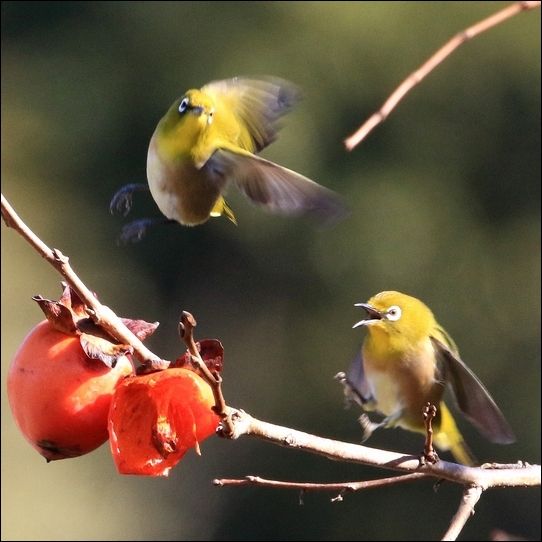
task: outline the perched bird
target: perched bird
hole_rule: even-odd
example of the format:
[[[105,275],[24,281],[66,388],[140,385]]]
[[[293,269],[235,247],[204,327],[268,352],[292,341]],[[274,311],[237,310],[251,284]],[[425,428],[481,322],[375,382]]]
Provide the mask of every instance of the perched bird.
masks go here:
[[[302,175],[255,155],[276,139],[279,126],[277,121],[292,108],[299,98],[298,89],[289,82],[275,78],[258,79],[234,78],[209,83],[200,89],[190,89],[174,102],[159,122],[150,141],[147,159],[148,188],[160,210],[167,220],[190,226],[204,223],[212,216],[224,215],[236,224],[236,218],[222,195],[229,184],[233,183],[253,202],[270,211],[287,214],[311,214],[325,222],[333,221],[345,215],[345,206],[336,194]],[[111,211],[126,215],[130,210],[132,193],[147,186],[132,183],[124,187],[112,198]],[[125,230],[125,237],[140,237],[152,221],[141,220],[133,223]]]
[[[425,433],[422,409],[429,402],[437,407],[437,416],[433,424],[433,440],[438,449],[450,450],[458,462],[473,465],[475,461],[443,399],[444,388],[449,384],[461,413],[487,438],[494,443],[507,444],[515,440],[512,430],[484,385],[460,358],[455,343],[435,319],[430,309],[418,299],[396,291],[384,291],[371,298],[368,303],[357,303],[367,312],[367,317],[354,325],[366,327],[368,333],[363,343],[360,355],[354,359],[348,372],[337,375],[345,386],[345,394],[357,402],[367,411],[377,411],[386,417],[381,423],[372,423],[365,414],[360,420],[368,438],[374,429],[381,427],[400,427],[412,431]]]

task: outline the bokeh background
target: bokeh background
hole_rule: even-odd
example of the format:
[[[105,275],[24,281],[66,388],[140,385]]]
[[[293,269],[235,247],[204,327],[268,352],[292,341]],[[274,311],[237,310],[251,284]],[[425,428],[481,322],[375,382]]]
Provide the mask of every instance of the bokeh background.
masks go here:
[[[356,408],[345,411],[341,387],[332,377],[348,366],[364,335],[350,326],[361,317],[353,305],[384,289],[398,289],[424,299],[458,343],[464,359],[487,385],[518,435],[517,443],[504,447],[488,443],[461,418],[460,425],[474,452],[483,460],[540,462],[540,10],[521,14],[461,47],[406,98],[388,120],[351,154],[345,151],[342,140],[378,107],[401,80],[458,31],[508,4],[495,2],[2,2],[2,192],[42,240],[67,254],[83,281],[120,315],[162,322],[148,346],[170,360],[183,351],[175,330],[181,310],[190,310],[198,320],[197,336],[221,338],[226,350],[225,393],[229,403],[265,420],[336,439],[360,442]],[[201,459],[191,452],[166,480],[117,475],[107,445],[84,457],[48,464],[23,440],[11,417],[4,388],[9,363],[27,331],[43,317],[30,297],[38,293],[54,299],[60,292],[60,276],[16,234],[2,226],[2,540],[433,540],[444,532],[460,498],[461,488],[445,483],[436,495],[428,482],[356,494],[332,505],[327,494],[307,494],[301,507],[296,493],[257,488],[214,488],[211,479],[256,474],[269,478],[302,481],[340,481],[376,478],[390,473],[303,454],[245,437],[235,442],[212,438],[203,443]],[[108,214],[109,198],[123,183],[144,182],[147,144],[158,120],[176,97],[211,80],[244,75],[270,74],[293,80],[306,96],[264,156],[296,170],[343,194],[353,213],[333,229],[321,230],[308,221],[267,215],[232,190],[228,198],[237,215],[239,227],[219,218],[197,228],[166,227],[152,231],[140,244],[118,247],[116,240],[125,219]],[[462,538],[487,539],[496,527],[532,539],[540,539],[540,498],[538,489],[508,489],[485,493]],[[396,429],[375,434],[368,444],[411,453],[420,450],[421,438]],[[159,215],[149,195],[139,193],[130,218]]]

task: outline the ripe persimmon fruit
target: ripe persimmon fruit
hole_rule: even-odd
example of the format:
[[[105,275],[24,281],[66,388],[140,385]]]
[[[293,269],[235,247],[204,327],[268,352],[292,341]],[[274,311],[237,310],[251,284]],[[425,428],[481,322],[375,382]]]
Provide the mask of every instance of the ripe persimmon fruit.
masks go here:
[[[82,348],[79,337],[59,331],[46,319],[34,327],[26,337],[17,351],[9,369],[7,384],[8,399],[15,421],[25,437],[36,450],[49,461],[83,455],[97,448],[108,439],[108,413],[113,393],[119,380],[135,371],[129,355],[119,356],[112,369],[98,359],[91,359]]]

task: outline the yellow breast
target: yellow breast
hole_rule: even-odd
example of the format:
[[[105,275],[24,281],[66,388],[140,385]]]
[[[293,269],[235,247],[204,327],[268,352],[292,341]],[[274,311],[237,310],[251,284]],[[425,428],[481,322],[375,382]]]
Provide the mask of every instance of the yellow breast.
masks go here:
[[[365,374],[375,400],[377,410],[388,416],[403,411],[405,417],[403,425],[408,425],[422,423],[421,409],[426,402],[439,402],[445,387],[437,382],[438,377],[433,347],[429,339],[408,350],[399,351],[383,350],[375,347],[369,336],[364,343],[363,352],[363,359]]]

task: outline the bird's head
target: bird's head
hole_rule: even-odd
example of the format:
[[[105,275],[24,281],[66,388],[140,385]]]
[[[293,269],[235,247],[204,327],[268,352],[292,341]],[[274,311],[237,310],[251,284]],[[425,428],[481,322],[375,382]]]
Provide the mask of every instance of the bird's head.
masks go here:
[[[384,335],[388,337],[396,339],[400,338],[413,343],[429,336],[437,324],[431,311],[426,305],[416,298],[396,291],[384,291],[374,296],[366,303],[357,303],[356,306],[362,307],[367,313],[367,317],[356,323],[353,327],[365,326],[372,336]]]
[[[188,148],[193,145],[202,132],[213,122],[214,114],[214,104],[211,98],[197,89],[191,89],[173,103],[159,123],[160,134],[166,138],[176,140],[177,145],[185,144]],[[177,150],[181,151],[181,147]]]
[[[175,102],[176,110],[180,120],[187,119],[195,120],[200,124],[202,128],[212,123],[214,112],[214,104],[212,99],[200,90],[196,89],[193,89],[186,92],[185,95],[180,98]]]

